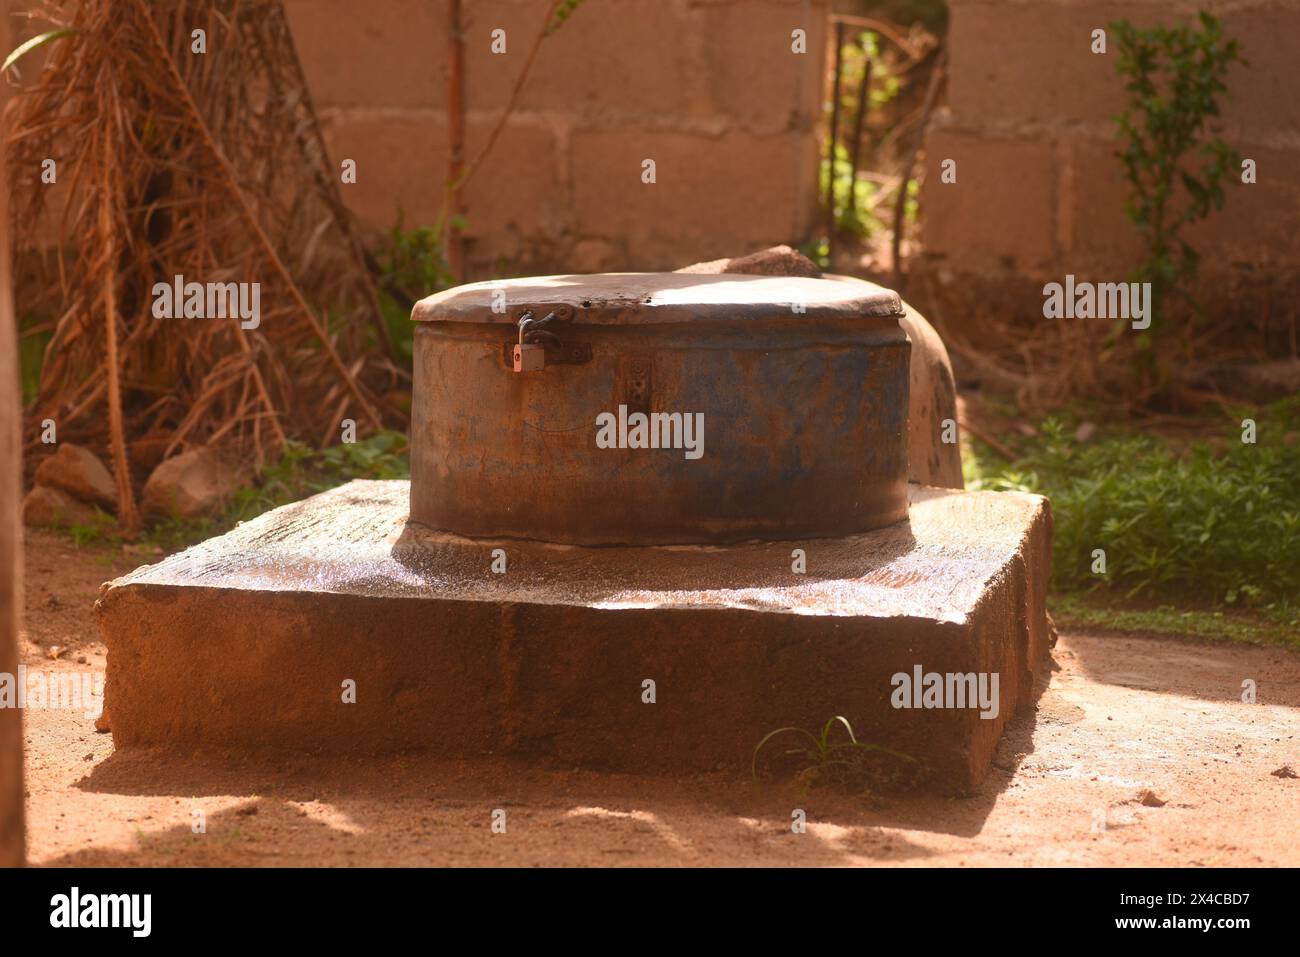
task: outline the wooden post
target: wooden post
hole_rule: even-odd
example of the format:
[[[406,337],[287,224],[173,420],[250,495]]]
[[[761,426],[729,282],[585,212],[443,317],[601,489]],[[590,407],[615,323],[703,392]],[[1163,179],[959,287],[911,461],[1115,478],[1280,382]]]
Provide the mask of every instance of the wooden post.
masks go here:
[[[0,673],[17,679],[19,626],[23,596],[21,574],[22,552],[22,531],[20,511],[21,475],[21,426],[17,334],[12,301],[7,177],[4,169],[3,141],[0,137]],[[15,706],[0,708],[0,866],[20,866],[25,858],[21,712]],[[8,11],[0,10],[0,57],[11,49]],[[0,112],[7,97],[7,83],[0,77]]]

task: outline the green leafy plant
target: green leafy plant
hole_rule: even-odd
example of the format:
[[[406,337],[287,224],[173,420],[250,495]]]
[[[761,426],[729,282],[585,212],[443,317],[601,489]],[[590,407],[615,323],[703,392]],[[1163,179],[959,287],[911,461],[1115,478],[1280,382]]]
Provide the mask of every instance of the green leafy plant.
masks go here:
[[[783,727],[770,732],[755,747],[751,764],[753,781],[758,782],[758,762],[761,750],[772,740],[783,735],[793,735],[805,742],[782,752],[783,756],[800,758],[806,763],[797,775],[804,788],[820,785],[835,784],[865,787],[873,783],[883,783],[892,777],[879,761],[882,756],[915,766],[919,764],[915,758],[881,745],[859,742],[848,720],[837,714],[828,720],[818,733],[796,727]],[[832,732],[839,724],[847,731],[848,740],[832,740]]]
[[[410,477],[406,435],[393,431],[383,431],[366,439],[352,443],[343,443],[318,451],[291,441],[278,462],[264,471],[260,485],[240,489],[236,494],[222,524],[227,528],[239,521],[246,521],[272,509],[356,479],[398,479]]]
[[[1053,582],[1057,589],[1111,591],[1122,597],[1188,599],[1267,609],[1283,617],[1300,605],[1300,447],[1293,439],[1300,427],[1300,403],[1294,400],[1232,416],[1217,441],[1201,440],[1184,447],[1145,435],[1121,432],[1080,443],[1063,421],[1047,419],[1016,462],[984,460],[985,451],[975,448],[968,488],[1037,492],[1051,498],[1054,519]],[[1261,424],[1257,444],[1241,443],[1240,422],[1246,416]],[[1105,573],[1093,574],[1093,549],[1105,550]]]
[[[116,534],[116,523],[112,517],[96,507],[94,517],[89,524],[72,524],[67,528],[67,532],[78,548],[110,539]]]
[[[1124,19],[1109,24],[1118,46],[1117,70],[1124,79],[1129,105],[1117,118],[1123,148],[1118,153],[1130,186],[1125,212],[1141,233],[1146,258],[1135,271],[1135,281],[1150,282],[1156,316],[1170,293],[1195,276],[1199,256],[1183,237],[1183,229],[1224,204],[1223,182],[1240,164],[1240,158],[1227,143],[1209,133],[1208,122],[1220,114],[1219,99],[1228,90],[1224,81],[1231,64],[1242,61],[1237,40],[1225,38],[1219,21],[1207,12],[1198,13],[1199,28],[1189,23],[1140,29]],[[1164,325],[1153,321],[1152,330]]]
[[[836,144],[834,168],[823,158],[820,168],[819,191],[825,194],[828,177],[833,177],[833,186],[837,228],[844,233],[859,236],[867,236],[883,227],[883,222],[875,215],[876,199],[879,189],[874,181],[862,178],[855,193],[853,188],[855,175],[848,150],[843,144]]]
[[[874,31],[860,31],[854,39],[846,40],[841,49],[842,66],[841,77],[841,116],[846,117],[854,116],[858,107],[857,99],[864,70],[871,64],[872,76],[868,100],[869,110],[880,109],[896,98],[901,87],[897,74],[892,72],[890,63],[883,58],[879,37]]]
[[[410,320],[410,304],[454,284],[438,229],[426,226],[405,230],[405,213],[399,209],[397,220],[387,239],[376,251],[375,257],[381,271],[379,285],[381,307],[390,337],[399,353],[408,359],[412,357],[412,324]]]
[[[225,512],[216,519],[188,519],[176,517],[158,522],[148,529],[144,538],[147,543],[168,550],[180,548],[233,528],[237,523],[250,520],[270,510],[356,479],[400,479],[410,477],[407,438],[403,433],[387,430],[353,443],[344,443],[322,450],[316,450],[298,442],[290,442],[278,461],[264,470],[260,483],[237,490]]]

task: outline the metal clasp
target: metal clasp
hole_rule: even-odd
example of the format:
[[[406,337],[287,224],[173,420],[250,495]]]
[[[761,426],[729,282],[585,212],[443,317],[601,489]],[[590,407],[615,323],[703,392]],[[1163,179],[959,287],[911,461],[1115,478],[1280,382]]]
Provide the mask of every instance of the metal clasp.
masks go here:
[[[545,367],[545,346],[539,339],[547,338],[558,343],[556,336],[541,329],[556,318],[556,314],[551,312],[541,319],[535,319],[531,311],[526,311],[518,321],[518,341],[513,348],[512,363],[513,371],[517,373],[542,371]]]
[[[548,328],[553,323],[566,323],[573,315],[570,307],[561,305],[550,311],[540,319],[536,318],[532,309],[527,310],[518,318],[518,340],[515,344],[506,343],[507,363],[515,373],[543,371],[548,364],[577,364],[591,361],[591,348],[589,344],[569,341],[562,342],[558,336]]]

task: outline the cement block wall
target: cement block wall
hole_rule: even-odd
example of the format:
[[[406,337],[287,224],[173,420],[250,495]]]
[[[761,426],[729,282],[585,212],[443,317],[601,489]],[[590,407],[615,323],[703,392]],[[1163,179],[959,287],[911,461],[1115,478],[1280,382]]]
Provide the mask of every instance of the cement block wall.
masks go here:
[[[1121,17],[1143,26],[1193,17],[1203,7],[1219,17],[1228,36],[1239,39],[1249,66],[1232,68],[1219,134],[1258,166],[1258,183],[1245,186],[1238,176],[1226,183],[1226,208],[1188,234],[1202,256],[1203,276],[1295,274],[1300,268],[1300,183],[1292,173],[1300,162],[1300,11],[1298,0],[1131,0],[1122,4],[1100,0],[950,0],[950,70],[946,109],[937,115],[927,138],[922,213],[925,266],[946,277],[975,277],[987,283],[1058,279],[1067,273],[1098,281],[1123,281],[1141,251],[1137,232],[1125,216],[1126,180],[1116,157],[1116,115],[1124,108],[1125,94],[1116,69],[1117,50],[1110,34],[1106,54],[1091,53],[1091,31]],[[957,184],[941,184],[938,171],[945,157],[957,160]]]
[[[668,268],[805,239],[816,217],[816,119],[820,115],[828,0],[588,0],[542,45],[518,107],[488,160],[467,187],[467,259],[475,274]],[[446,94],[447,44],[445,0],[286,0],[294,34],[334,161],[357,160],[357,183],[344,186],[345,198],[371,237],[392,227],[400,206],[408,226],[433,224],[441,206],[448,159]],[[475,156],[504,106],[549,4],[544,0],[478,0],[465,4],[467,158]],[[807,30],[807,54],[791,53],[791,32]],[[506,30],[506,53],[491,53],[492,30]],[[657,183],[642,183],[642,160],[655,159]]]

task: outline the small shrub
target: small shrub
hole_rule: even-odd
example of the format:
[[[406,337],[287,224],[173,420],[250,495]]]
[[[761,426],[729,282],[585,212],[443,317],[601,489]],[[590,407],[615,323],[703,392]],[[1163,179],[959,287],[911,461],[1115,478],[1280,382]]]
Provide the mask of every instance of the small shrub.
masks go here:
[[[1184,229],[1224,205],[1223,183],[1242,161],[1224,140],[1208,135],[1208,122],[1220,114],[1219,99],[1227,90],[1224,80],[1231,65],[1242,61],[1237,41],[1225,38],[1219,21],[1207,12],[1199,13],[1199,29],[1187,23],[1142,29],[1122,20],[1109,24],[1118,46],[1117,70],[1125,82],[1129,106],[1117,117],[1123,148],[1118,152],[1131,188],[1125,210],[1141,234],[1147,257],[1135,272],[1135,281],[1151,283],[1156,317],[1168,294],[1197,274],[1198,253],[1181,237]],[[1155,321],[1151,332],[1162,327]]]

